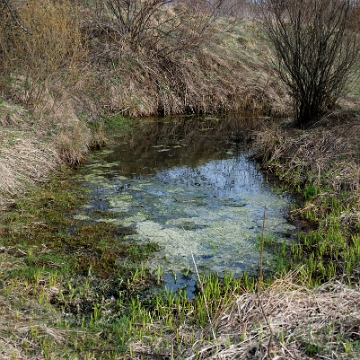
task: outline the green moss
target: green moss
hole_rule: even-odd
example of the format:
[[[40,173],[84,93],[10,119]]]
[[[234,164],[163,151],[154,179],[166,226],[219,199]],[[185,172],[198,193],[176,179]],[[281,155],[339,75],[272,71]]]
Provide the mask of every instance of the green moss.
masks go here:
[[[118,273],[116,263],[118,258],[129,257],[132,262],[140,261],[158,248],[153,244],[135,245],[121,240],[126,236],[133,233],[132,229],[105,222],[73,220],[72,215],[86,200],[82,188],[64,174],[56,177],[50,182],[33,192],[31,197],[17,202],[14,209],[5,213],[2,218],[4,225],[1,231],[2,244],[6,247],[15,247],[21,249],[25,254],[29,254],[23,267],[12,275],[31,278],[33,273],[39,268],[51,269],[56,268],[60,269],[62,273],[86,272],[90,268],[101,276],[111,276]],[[110,216],[109,213],[96,211],[95,215],[99,217]],[[110,214],[114,218],[114,213]]]

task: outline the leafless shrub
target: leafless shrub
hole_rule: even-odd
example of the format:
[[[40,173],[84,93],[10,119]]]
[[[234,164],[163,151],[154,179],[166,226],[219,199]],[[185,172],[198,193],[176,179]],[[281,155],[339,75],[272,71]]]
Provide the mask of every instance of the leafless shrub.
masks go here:
[[[127,43],[133,51],[139,51],[150,52],[157,56],[167,56],[174,51],[195,50],[208,38],[208,31],[212,24],[221,16],[236,17],[238,13],[239,3],[228,0],[198,0],[192,1],[182,0],[97,0],[96,5],[96,27],[109,35],[114,39],[120,40]]]
[[[216,17],[220,16],[230,18],[228,17],[237,18],[242,18],[250,16],[253,16],[253,10],[252,12],[253,4],[246,0],[177,0],[179,1],[173,0],[176,2],[185,4],[188,8],[197,9],[197,10],[207,14],[211,17]]]
[[[294,101],[297,124],[302,127],[318,116],[323,114],[328,110],[334,108],[336,101],[343,90],[349,78],[350,71],[358,55],[358,42],[356,36],[347,28],[352,8],[354,2],[350,0],[310,0],[298,1],[264,0],[260,2],[263,17],[264,29],[273,48],[276,59],[274,66],[276,72],[287,87]]]

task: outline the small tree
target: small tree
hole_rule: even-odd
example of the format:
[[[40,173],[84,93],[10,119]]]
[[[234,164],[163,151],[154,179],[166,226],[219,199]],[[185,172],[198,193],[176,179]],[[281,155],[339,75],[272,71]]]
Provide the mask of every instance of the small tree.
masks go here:
[[[299,127],[303,127],[310,121],[316,117],[323,114],[334,105],[349,79],[349,73],[358,55],[358,49],[356,35],[348,28],[348,21],[354,4],[353,0],[261,0],[264,29],[272,47],[276,58],[274,62],[275,70],[288,89],[295,103],[296,119]]]

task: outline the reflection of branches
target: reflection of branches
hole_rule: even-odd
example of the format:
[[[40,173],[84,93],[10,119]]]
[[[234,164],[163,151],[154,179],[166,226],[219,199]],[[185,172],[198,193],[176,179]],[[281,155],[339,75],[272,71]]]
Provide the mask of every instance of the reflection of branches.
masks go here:
[[[22,25],[19,21],[15,12],[10,5],[10,4],[9,0],[2,0],[9,12],[12,18],[17,25],[25,32],[29,34],[30,34],[29,30]]]

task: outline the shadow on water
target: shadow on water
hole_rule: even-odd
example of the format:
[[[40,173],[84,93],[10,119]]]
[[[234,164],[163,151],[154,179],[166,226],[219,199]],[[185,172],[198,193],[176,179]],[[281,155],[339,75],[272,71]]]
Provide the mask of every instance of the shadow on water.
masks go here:
[[[184,166],[195,167],[209,160],[222,158],[228,153],[245,147],[247,131],[241,129],[238,119],[223,119],[215,117],[177,117],[168,119],[138,120],[132,129],[128,129],[125,135],[115,135],[113,152],[106,157],[105,161],[112,163],[120,160],[119,169],[124,176],[145,176],[155,174],[160,168],[170,168],[176,166]],[[122,154],[127,154],[122,160]]]
[[[265,203],[267,208],[266,233],[279,243],[288,243],[296,229],[286,221],[286,214],[291,202],[289,197],[277,194],[257,169],[256,164],[250,160],[245,144],[247,124],[242,129],[240,119],[222,119],[210,117],[178,117],[170,119],[134,121],[121,130],[114,129],[111,147],[103,151],[97,152],[82,170],[82,177],[91,191],[89,204],[80,210],[77,217],[84,220],[106,221],[135,230],[122,241],[143,243],[156,242],[161,248],[149,259],[144,259],[142,265],[161,275],[166,287],[173,289],[186,288],[189,298],[193,294],[196,282],[192,253],[201,274],[215,273],[220,276],[229,271],[238,277],[245,271],[254,275],[258,269],[259,257],[259,241]],[[269,270],[274,267],[275,258],[271,252],[265,252],[264,267]],[[92,210],[104,210],[113,215],[103,219],[91,219]],[[118,259],[120,265],[130,265],[127,259]]]

